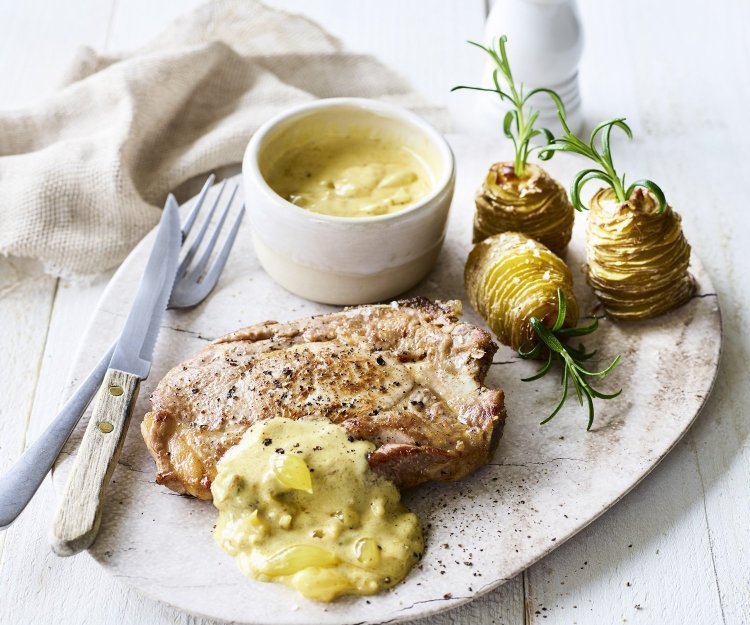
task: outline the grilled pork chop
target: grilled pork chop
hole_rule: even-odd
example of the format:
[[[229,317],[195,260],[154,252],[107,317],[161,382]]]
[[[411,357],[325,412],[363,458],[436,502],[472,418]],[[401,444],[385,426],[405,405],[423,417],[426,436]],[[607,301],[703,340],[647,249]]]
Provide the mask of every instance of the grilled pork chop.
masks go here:
[[[363,306],[287,323],[266,322],[226,335],[170,371],[152,393],[152,409],[143,420],[142,433],[157,466],[157,481],[175,491],[211,500],[210,486],[219,460],[255,420],[279,416],[291,418],[325,418],[346,428],[354,438],[370,440],[377,446],[368,460],[374,471],[402,486],[411,486],[430,480],[457,480],[489,461],[501,435],[505,417],[503,392],[483,387],[483,380],[497,348],[486,331],[456,320],[462,309],[459,301],[443,303],[417,298],[384,305]]]

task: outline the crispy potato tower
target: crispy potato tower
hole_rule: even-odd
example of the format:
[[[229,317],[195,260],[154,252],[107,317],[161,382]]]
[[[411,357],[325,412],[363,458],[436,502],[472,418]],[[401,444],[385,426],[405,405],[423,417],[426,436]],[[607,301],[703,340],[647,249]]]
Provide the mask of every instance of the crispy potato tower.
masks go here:
[[[482,316],[501,342],[516,350],[523,346],[526,350],[539,340],[530,323],[531,317],[535,317],[548,326],[554,323],[558,314],[557,288],[562,289],[567,303],[565,326],[570,327],[577,325],[579,313],[573,289],[572,277],[566,264],[545,246],[521,233],[507,232],[492,236],[476,244],[469,255],[465,269],[465,286],[471,305]]]
[[[619,202],[611,188],[605,188],[598,191],[591,200],[586,233],[586,241],[588,262],[587,279],[609,316],[618,319],[642,319],[657,316],[683,304],[692,296],[695,288],[694,281],[688,270],[691,249],[682,232],[680,216],[668,206],[659,214],[659,203],[652,193],[640,188],[635,189],[628,202]]]
[[[473,240],[474,244],[500,232],[520,232],[544,244],[554,253],[560,255],[564,252],[571,238],[574,216],[574,210],[563,187],[541,168],[527,163],[524,174],[520,177],[515,174],[514,166],[511,162],[492,165],[481,188],[476,197],[476,212],[474,221]]]

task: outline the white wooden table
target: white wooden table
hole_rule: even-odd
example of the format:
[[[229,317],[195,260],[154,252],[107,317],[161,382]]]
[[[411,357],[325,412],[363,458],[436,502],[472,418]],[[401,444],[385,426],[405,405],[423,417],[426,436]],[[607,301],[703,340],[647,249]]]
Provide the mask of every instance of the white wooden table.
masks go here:
[[[497,591],[465,607],[429,620],[434,624],[477,623],[482,625],[647,623],[674,624],[750,623],[750,398],[747,381],[750,334],[742,329],[750,320],[750,216],[745,190],[750,174],[750,127],[747,104],[750,99],[750,50],[746,30],[750,17],[750,3],[733,0],[661,0],[580,0],[587,40],[581,74],[585,113],[589,121],[626,114],[634,129],[637,141],[621,149],[624,168],[658,180],[684,219],[685,232],[710,272],[724,311],[725,351],[716,390],[694,428],[659,467],[619,505],[548,557]],[[5,382],[0,404],[0,474],[55,415],[62,383],[80,337],[109,276],[85,287],[46,276],[34,262],[0,258],[0,373]],[[447,93],[452,85],[476,79],[481,69],[479,54],[463,43],[465,39],[482,37],[486,0],[273,0],[271,4],[311,15],[355,50],[373,53],[407,77],[427,97],[450,106],[459,129],[466,121],[465,100]],[[64,560],[53,556],[45,539],[55,502],[49,480],[17,523],[0,536],[0,625],[49,623],[208,624],[204,621],[155,603],[105,575],[86,555]],[[177,14],[197,4],[197,0],[22,0],[0,0],[0,109],[23,106],[51,92],[79,43],[108,51],[124,50],[145,42]]]

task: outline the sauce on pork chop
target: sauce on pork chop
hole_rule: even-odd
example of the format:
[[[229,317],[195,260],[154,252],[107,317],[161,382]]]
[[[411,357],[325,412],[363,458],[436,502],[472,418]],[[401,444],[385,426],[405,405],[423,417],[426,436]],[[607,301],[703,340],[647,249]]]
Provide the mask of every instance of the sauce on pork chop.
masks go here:
[[[327,419],[344,427],[353,438],[368,440],[377,446],[368,458],[372,470],[402,486],[412,486],[429,480],[459,480],[489,461],[502,433],[505,415],[502,391],[484,387],[483,380],[497,348],[486,331],[458,320],[461,310],[460,301],[434,302],[421,297],[385,305],[360,306],[334,313],[282,323],[268,321],[224,336],[168,372],[152,394],[152,410],[143,418],[142,433],[157,466],[157,482],[179,492],[209,500],[217,463],[255,421],[274,417]]]

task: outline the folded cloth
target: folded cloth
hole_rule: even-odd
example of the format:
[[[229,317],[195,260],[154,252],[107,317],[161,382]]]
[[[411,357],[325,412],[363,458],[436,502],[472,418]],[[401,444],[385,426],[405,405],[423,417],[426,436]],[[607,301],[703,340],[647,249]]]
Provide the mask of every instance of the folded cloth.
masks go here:
[[[338,41],[308,19],[268,8],[255,0],[220,0],[206,4],[174,23],[151,44],[123,56],[104,56],[88,48],[82,51],[67,74],[65,85],[49,99],[25,110],[0,114],[0,253],[41,259],[47,273],[79,279],[116,266],[156,223],[167,194],[195,178],[240,162],[249,137],[266,119],[287,107],[317,98],[340,96],[362,96],[401,103],[434,120],[442,117],[442,111],[428,106],[398,76],[371,57],[345,51]]]

